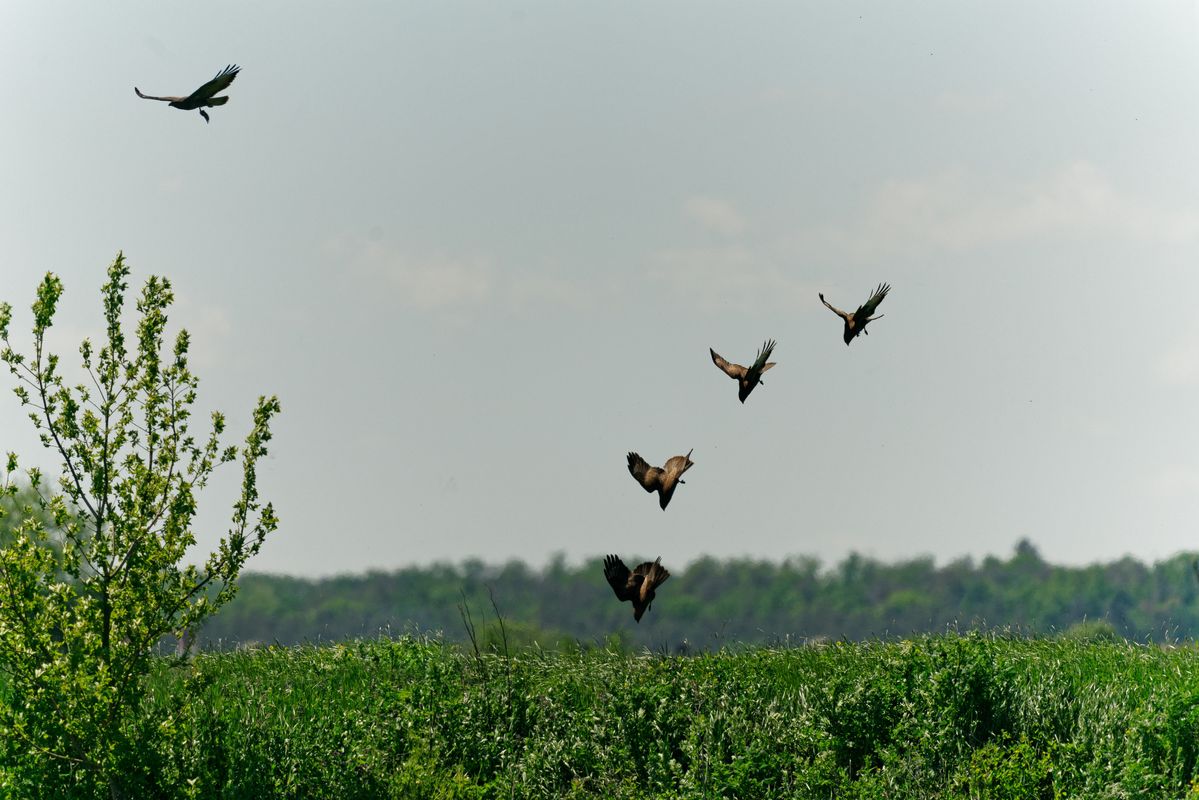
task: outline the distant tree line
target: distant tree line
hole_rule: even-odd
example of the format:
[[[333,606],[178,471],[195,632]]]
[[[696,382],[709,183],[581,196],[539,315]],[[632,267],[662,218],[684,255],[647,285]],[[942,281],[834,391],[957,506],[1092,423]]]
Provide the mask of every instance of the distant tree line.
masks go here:
[[[856,640],[975,628],[1008,628],[1027,635],[1057,635],[1079,630],[1100,631],[1142,641],[1192,639],[1199,635],[1199,585],[1191,566],[1194,554],[1183,554],[1149,565],[1131,558],[1081,567],[1048,564],[1026,539],[1009,558],[960,559],[938,567],[930,556],[890,564],[855,554],[827,570],[818,559],[803,557],[778,562],[705,558],[675,570],[639,626],[633,622],[629,605],[618,603],[603,578],[599,558],[572,567],[560,556],[540,571],[517,561],[489,566],[477,560],[315,580],[249,573],[240,577],[240,594],[206,624],[199,637],[205,646],[315,642],[410,632],[439,634],[454,642],[467,639],[466,610],[484,643],[498,642],[495,608],[502,614],[509,643],[552,647],[618,644],[673,652],[715,648],[732,643],[796,643],[815,638]]]

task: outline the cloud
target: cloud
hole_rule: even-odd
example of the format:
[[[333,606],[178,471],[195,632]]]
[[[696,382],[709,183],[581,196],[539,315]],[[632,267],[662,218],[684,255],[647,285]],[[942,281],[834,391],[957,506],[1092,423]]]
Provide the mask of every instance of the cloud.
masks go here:
[[[178,174],[162,175],[158,180],[158,189],[163,194],[179,194],[184,188],[184,180],[182,176]]]
[[[739,246],[735,247],[666,249],[653,255],[648,270],[649,278],[666,287],[669,291],[690,301],[701,310],[710,311],[731,309],[745,311],[761,308],[765,305],[790,308],[803,296],[816,291],[795,276],[780,268],[755,248]]]
[[[1007,95],[996,92],[966,92],[947,90],[940,93],[933,98],[933,105],[941,112],[960,115],[982,115],[993,114],[1007,109],[1010,105],[1010,101]]]
[[[1077,160],[1023,181],[958,169],[880,183],[839,220],[776,232],[757,230],[749,237],[747,220],[730,204],[709,195],[694,195],[685,200],[684,212],[707,229],[737,238],[735,244],[714,247],[690,242],[664,248],[649,256],[647,276],[704,311],[720,308],[751,309],[767,304],[786,307],[815,293],[813,265],[873,261],[904,255],[958,254],[977,249],[1041,240],[1103,242],[1122,239],[1160,244],[1181,244],[1199,240],[1199,207],[1173,207],[1124,192],[1098,166]],[[1176,380],[1199,381],[1199,343],[1165,358],[1162,372]]]
[[[241,349],[226,347],[231,340],[234,326],[226,310],[217,306],[197,303],[189,297],[178,294],[172,320],[188,330],[190,338],[190,353],[194,367],[208,367],[227,362],[231,356],[236,358]],[[164,346],[169,350],[174,344],[174,333],[170,333]]]
[[[487,300],[493,291],[493,281],[489,268],[481,259],[456,259],[438,255],[419,259],[389,251],[380,245],[370,245],[366,257],[368,265],[395,288],[402,299],[409,304],[424,309],[435,309],[453,307],[476,306]]]
[[[1199,336],[1193,335],[1178,343],[1157,358],[1156,365],[1158,375],[1167,385],[1178,386],[1189,386],[1199,383]]]
[[[501,283],[499,292],[502,302],[510,308],[518,310],[544,306],[563,307],[578,309],[588,305],[598,288],[586,289],[578,282],[564,277],[559,271],[546,269],[542,271],[524,271],[509,276]]]
[[[1183,465],[1173,465],[1160,470],[1148,479],[1147,488],[1150,493],[1159,498],[1172,498],[1186,496],[1193,496],[1199,492],[1199,468]]]
[[[792,100],[792,92],[784,86],[776,84],[771,84],[762,87],[751,96],[755,103],[765,106],[777,106],[786,104]]]
[[[867,258],[933,250],[956,252],[1050,236],[1100,239],[1121,238],[1175,245],[1199,238],[1199,208],[1178,208],[1164,206],[1121,192],[1099,168],[1079,160],[1027,181],[983,177],[959,169],[913,179],[887,181],[872,192],[853,221],[799,232],[793,244],[809,249],[832,250]]]
[[[495,280],[493,271],[487,260],[481,257],[448,256],[443,254],[417,256],[386,243],[375,231],[365,238],[346,236],[330,239],[323,248],[330,258],[347,261],[355,269],[389,288],[404,305],[428,311],[464,309],[482,305],[493,296]]]
[[[727,236],[742,234],[746,228],[746,221],[733,205],[716,197],[704,195],[694,195],[687,198],[684,204],[684,213],[708,229]]]
[[[388,244],[379,233],[373,231],[365,238],[342,237],[330,240],[324,248],[330,257],[349,260],[353,268],[375,280],[401,303],[427,312],[452,314],[489,307],[516,313],[549,307],[583,308],[605,293],[605,287],[584,284],[555,264],[507,270],[487,257],[439,254],[416,256]]]

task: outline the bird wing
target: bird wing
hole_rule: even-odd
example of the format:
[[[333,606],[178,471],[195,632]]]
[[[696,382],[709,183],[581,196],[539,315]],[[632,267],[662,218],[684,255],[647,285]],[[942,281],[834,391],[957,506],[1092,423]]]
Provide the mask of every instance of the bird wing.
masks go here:
[[[862,305],[858,309],[855,316],[865,315],[865,317],[869,317],[873,315],[878,306],[885,298],[891,287],[885,283],[880,283],[869,299]]]
[[[751,370],[760,374],[775,365],[772,363],[766,364],[776,344],[775,340],[768,340],[760,350]]]
[[[676,479],[682,476],[693,464],[690,458],[692,450],[685,456],[675,456],[668,460],[664,466],[664,470],[672,479]]]
[[[640,588],[640,599],[644,602],[647,596],[670,577],[669,571],[660,565],[660,556],[653,562],[644,562],[636,567],[632,574],[644,576]]]
[[[228,65],[212,79],[193,92],[187,99],[193,101],[210,99],[229,86],[239,73],[240,67],[236,65]]]
[[[658,488],[662,471],[649,465],[637,452],[629,452],[627,457],[629,470],[632,475],[649,493]]]
[[[730,377],[738,380],[746,377],[747,371],[745,367],[737,364],[730,363],[710,348],[710,351],[713,362],[726,374]]]
[[[631,599],[628,589],[630,571],[620,558],[615,555],[607,555],[604,561],[604,574],[607,581],[613,589],[618,599],[622,601],[626,601]]]
[[[685,456],[675,456],[667,461],[659,478],[660,482],[660,506],[663,511],[670,502],[682,476],[695,463],[690,460],[691,451]]]
[[[818,294],[823,304],[844,320],[848,321],[850,316],[848,313],[833,306],[825,300],[822,293]]]
[[[176,102],[184,100],[186,98],[180,97],[172,97],[152,96],[141,93],[139,89],[135,86],[135,92],[140,98],[170,102]]]

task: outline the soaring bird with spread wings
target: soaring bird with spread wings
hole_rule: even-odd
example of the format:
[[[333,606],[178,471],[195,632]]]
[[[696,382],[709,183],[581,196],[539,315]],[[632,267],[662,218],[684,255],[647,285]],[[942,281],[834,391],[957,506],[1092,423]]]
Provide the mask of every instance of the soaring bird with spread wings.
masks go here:
[[[604,562],[604,571],[605,577],[620,601],[632,601],[635,619],[638,623],[655,598],[655,589],[670,577],[669,571],[660,564],[660,556],[653,562],[644,562],[631,572],[617,555],[607,555]]]
[[[236,65],[229,65],[212,79],[186,97],[164,97],[152,96],[141,93],[139,89],[135,86],[135,93],[141,98],[168,102],[171,107],[183,110],[198,110],[206,122],[210,121],[209,115],[203,108],[223,105],[229,101],[228,96],[216,97],[218,93],[226,89],[233,81],[239,72],[240,67]]]
[[[843,339],[847,346],[860,333],[867,333],[866,324],[886,315],[872,316],[891,288],[889,284],[881,283],[868,300],[857,308],[856,312],[848,313],[829,304],[825,299],[822,293],[819,294],[821,301],[844,321]]]
[[[660,507],[665,510],[671,499],[677,485],[685,482],[680,478],[694,463],[690,458],[692,450],[685,456],[676,456],[669,459],[663,468],[651,467],[637,452],[629,452],[627,456],[629,472],[647,492],[658,491],[660,496]]]
[[[759,351],[758,355],[754,363],[748,368],[727,361],[710,348],[711,359],[718,367],[730,377],[737,380],[739,384],[739,400],[743,403],[752,391],[761,381],[761,374],[775,366],[775,362],[767,362],[776,344],[775,340],[768,340]]]

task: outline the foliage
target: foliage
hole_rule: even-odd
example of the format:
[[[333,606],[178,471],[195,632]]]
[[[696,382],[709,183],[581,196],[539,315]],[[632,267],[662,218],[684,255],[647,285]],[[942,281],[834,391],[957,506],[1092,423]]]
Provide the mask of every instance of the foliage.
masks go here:
[[[1196,786],[1199,701],[1196,649],[975,634],[950,634],[901,641],[726,649],[694,657],[592,651],[551,653],[532,648],[474,655],[436,640],[414,638],[202,654],[185,667],[160,660],[146,683],[147,699],[129,734],[142,744],[121,762],[139,797],[538,798],[957,798],[1180,797]]]
[[[140,704],[153,648],[164,635],[194,628],[235,594],[234,578],[278,524],[272,507],[259,501],[256,466],[270,440],[270,421],[280,409],[276,398],[259,398],[241,455],[242,483],[228,533],[202,568],[182,563],[188,548],[195,544],[196,495],[217,467],[238,458],[238,448],[221,446],[225,417],[214,412],[209,433],[199,440],[190,431],[198,381],[188,366],[189,337],[181,330],[169,354],[164,354],[164,333],[173,296],[168,280],[149,277],[135,305],[139,316],[132,343],[121,326],[129,268],[118,254],[102,290],[106,336],[97,350],[86,338],[80,348],[83,381],[71,386],[46,342],[63,289],[60,279],[49,273],[38,288],[33,310],[32,354],[20,354],[10,342],[11,305],[0,305],[0,356],[17,380],[16,392],[45,445],[63,461],[56,488],[31,469],[24,497],[16,489],[17,458],[10,454],[3,485],[6,540],[0,554],[0,664],[6,687],[0,703],[0,761],[22,777],[21,795],[51,797],[123,794],[124,777],[117,766],[133,745],[127,723]]]
[[[778,563],[704,558],[686,566],[669,564],[673,574],[640,624],[634,624],[628,604],[617,603],[602,576],[600,557],[573,567],[559,558],[540,571],[516,561],[494,567],[471,561],[316,580],[249,574],[240,579],[241,595],[208,622],[203,634],[209,645],[255,641],[285,644],[339,640],[399,631],[435,632],[460,641],[465,633],[456,609],[462,590],[472,608],[489,608],[491,592],[509,620],[522,625],[522,635],[550,649],[571,641],[594,647],[616,632],[633,646],[684,652],[716,649],[729,642],[772,644],[825,638],[857,640],[918,633],[1003,627],[1034,634],[1162,641],[1199,637],[1199,589],[1187,553],[1150,565],[1128,559],[1076,568],[1048,564],[1026,540],[1010,558],[963,559],[937,567],[929,557],[887,564],[856,555],[825,569],[815,559],[797,558]]]

